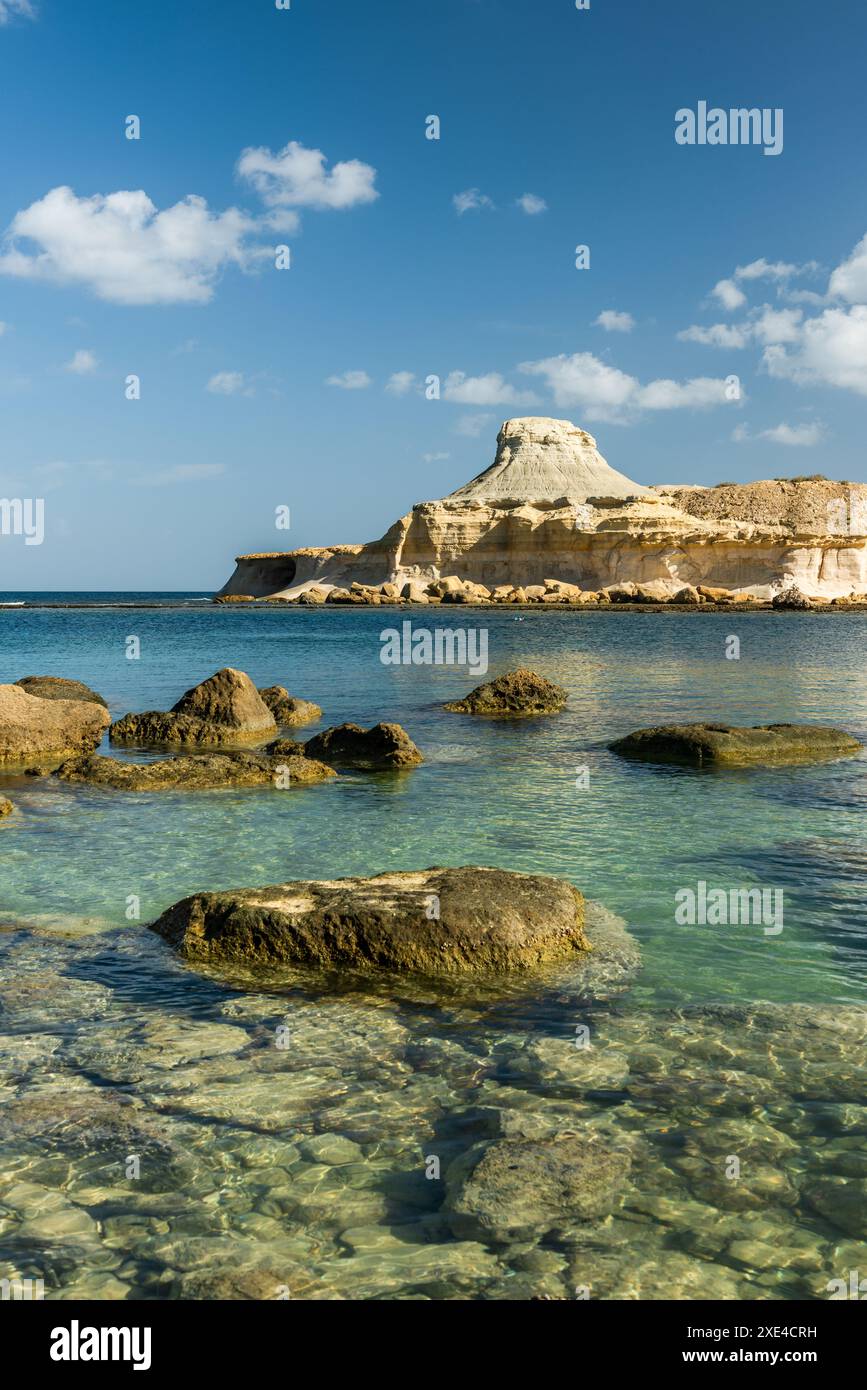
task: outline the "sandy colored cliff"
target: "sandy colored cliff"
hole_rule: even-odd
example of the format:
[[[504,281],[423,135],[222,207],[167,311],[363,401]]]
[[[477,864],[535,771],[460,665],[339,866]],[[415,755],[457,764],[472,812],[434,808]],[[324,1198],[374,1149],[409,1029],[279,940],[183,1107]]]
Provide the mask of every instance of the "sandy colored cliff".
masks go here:
[[[655,581],[672,596],[686,584],[716,586],[766,600],[793,584],[811,596],[829,599],[867,593],[867,485],[815,479],[765,481],[740,485],[642,487],[607,465],[590,434],[567,421],[532,417],[507,420],[499,432],[494,463],[464,486],[440,500],[418,503],[375,543],[242,556],[221,594],[293,598],[314,585],[326,590],[353,584],[428,582],[452,575],[487,586],[538,584],[553,578],[591,590],[629,581],[645,584]]]

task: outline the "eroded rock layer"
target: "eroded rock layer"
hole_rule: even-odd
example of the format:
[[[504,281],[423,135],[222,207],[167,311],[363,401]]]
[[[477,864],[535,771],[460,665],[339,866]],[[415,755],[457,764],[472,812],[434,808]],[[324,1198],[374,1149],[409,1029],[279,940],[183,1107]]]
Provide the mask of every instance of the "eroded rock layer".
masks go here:
[[[532,587],[555,579],[591,593],[620,582],[657,586],[664,597],[701,584],[765,601],[794,586],[810,598],[831,599],[867,594],[867,485],[829,481],[821,477],[705,487],[679,486],[642,487],[611,468],[599,453],[593,437],[569,422],[532,417],[506,421],[500,431],[494,464],[463,487],[438,501],[421,502],[393,524],[380,540],[366,544],[241,556],[220,597],[323,598],[335,590],[346,591],[346,601],[365,601],[362,586],[424,587],[449,575],[491,589],[505,585]]]

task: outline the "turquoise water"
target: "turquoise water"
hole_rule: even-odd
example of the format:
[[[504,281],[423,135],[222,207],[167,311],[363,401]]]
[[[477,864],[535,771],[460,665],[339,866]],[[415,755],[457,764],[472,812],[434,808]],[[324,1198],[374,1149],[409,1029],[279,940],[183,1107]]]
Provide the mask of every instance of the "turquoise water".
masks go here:
[[[23,1269],[49,1268],[56,1297],[84,1289],[99,1297],[240,1296],[225,1267],[267,1283],[279,1274],[303,1297],[565,1297],[582,1277],[603,1297],[810,1297],[864,1246],[864,1173],[852,1137],[867,1132],[861,1052],[867,987],[867,759],[803,767],[709,773],[624,763],[606,750],[607,740],[647,724],[685,720],[834,722],[867,741],[867,615],[655,614],[448,609],[412,612],[413,626],[486,627],[491,677],[524,664],[568,688],[568,710],[549,720],[494,724],[444,712],[440,706],[479,682],[458,668],[382,665],[379,633],[407,619],[402,610],[222,608],[179,603],[158,608],[0,609],[0,682],[43,673],[82,679],[105,695],[113,714],[170,706],[185,689],[227,664],[320,704],[326,724],[397,720],[427,759],[411,774],[349,774],[313,788],[147,795],[66,786],[49,779],[0,779],[17,812],[0,826],[0,1029],[9,1034],[2,1098],[48,1105],[45,1124],[0,1123],[3,1182],[17,1181],[11,1202],[0,1186],[0,1252]],[[644,966],[626,992],[591,1000],[558,978],[504,990],[501,1003],[460,991],[288,979],[274,984],[195,973],[142,926],[183,895],[199,890],[468,862],[563,875],[621,919],[641,946]],[[437,1183],[423,1181],[422,1150],[439,1141],[445,1160],[485,1134],[476,1107],[526,1110],[600,1130],[631,1150],[633,1191],[624,1206],[598,1226],[513,1249],[454,1237]],[[713,887],[782,889],[785,927],[675,925],[675,892],[702,881]],[[104,1135],[126,1133],[114,1109],[86,1143],[76,1117],[110,1105],[131,1104],[164,1174],[152,1192],[107,1176]],[[744,1126],[744,1154],[761,1141],[762,1172],[738,1189],[707,1169],[707,1135],[716,1131],[724,1153],[740,1152],[725,1126]],[[576,997],[598,1014],[598,1058],[618,1059],[591,1090],[574,1074]],[[843,1182],[860,1197],[855,1216],[835,1224],[827,1194]],[[299,1043],[287,1056],[273,1047],[273,1027],[285,1016]],[[141,660],[125,659],[127,636],[140,637]],[[141,921],[126,920],[130,894],[141,898]],[[729,635],[740,637],[740,661],[724,657]]]

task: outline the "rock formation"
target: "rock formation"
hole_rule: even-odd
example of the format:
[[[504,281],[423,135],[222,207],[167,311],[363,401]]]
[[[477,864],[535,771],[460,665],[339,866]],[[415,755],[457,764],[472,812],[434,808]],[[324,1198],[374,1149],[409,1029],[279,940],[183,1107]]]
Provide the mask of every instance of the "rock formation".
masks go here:
[[[449,702],[444,707],[447,711],[497,718],[512,718],[536,716],[560,712],[566,704],[567,691],[526,668],[519,668],[490,682],[477,687],[461,700]]]
[[[531,417],[506,421],[500,431],[494,464],[466,485],[438,501],[418,503],[377,542],[241,556],[220,598],[246,596],[323,601],[336,589],[341,602],[365,602],[364,594],[379,590],[377,601],[395,601],[381,586],[427,598],[429,585],[450,576],[494,591],[498,586],[539,587],[549,593],[557,582],[595,593],[612,585],[629,583],[656,588],[656,601],[702,585],[765,601],[794,585],[810,598],[832,599],[867,593],[867,485],[833,482],[820,478],[708,487],[639,486],[610,467],[597,450],[593,437],[569,422]]]
[[[31,676],[20,679],[16,684],[29,694],[38,698],[56,700],[77,700],[95,703],[107,708],[107,703],[103,697],[81,682],[50,676]]]
[[[215,747],[240,743],[261,742],[277,732],[277,721],[248,675],[233,668],[224,668],[203,682],[187,691],[169,712],[152,711],[129,715],[111,725],[110,738],[112,743],[142,746],[150,745]]]
[[[0,765],[27,764],[34,761],[44,765],[57,764],[72,755],[93,752],[110,722],[109,711],[92,701],[61,699],[45,699],[29,694],[18,685],[0,685]]]
[[[380,723],[366,730],[354,723],[347,723],[324,731],[307,742],[304,747],[305,756],[322,761],[336,767],[365,770],[405,769],[419,765],[424,760],[420,751],[400,725],[392,723]]]
[[[591,949],[584,933],[584,898],[570,883],[549,876],[470,866],[389,873],[370,878],[292,882],[265,888],[196,894],[170,907],[150,926],[189,959],[210,963],[225,961],[267,964],[279,963],[448,975],[525,969]]]
[[[14,809],[13,803],[6,798],[0,797],[0,819],[4,818],[12,813]]]
[[[638,730],[610,744],[611,750],[625,757],[652,762],[676,762],[699,766],[718,765],[768,765],[806,762],[824,758],[851,757],[861,751],[861,743],[846,732],[826,726],[782,724],[747,727],[697,723],[693,724],[662,726]]]
[[[147,763],[137,763],[96,755],[72,759],[62,764],[55,774],[62,780],[71,783],[84,783],[113,790],[146,791],[178,790],[183,791],[277,786],[282,790],[335,778],[336,774],[332,768],[300,754],[293,749],[290,753],[268,752],[261,754],[237,751],[195,756],[174,756]]]

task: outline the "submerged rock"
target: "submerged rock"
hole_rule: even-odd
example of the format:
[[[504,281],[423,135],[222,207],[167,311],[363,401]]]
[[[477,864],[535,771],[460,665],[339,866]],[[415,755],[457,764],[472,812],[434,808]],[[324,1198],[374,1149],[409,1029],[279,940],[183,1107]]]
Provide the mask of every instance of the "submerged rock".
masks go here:
[[[73,754],[89,752],[97,747],[110,720],[107,710],[92,701],[38,698],[17,685],[0,685],[0,764],[13,764],[37,761],[47,766],[54,765]]]
[[[422,754],[400,725],[393,723],[380,723],[366,730],[354,723],[347,723],[326,730],[310,739],[305,746],[306,756],[318,759],[337,767],[371,770],[414,767],[424,761]]]
[[[11,814],[14,808],[11,801],[5,798],[0,797],[0,820]]]
[[[312,722],[322,717],[322,710],[318,705],[300,698],[292,697],[284,687],[274,686],[266,688],[260,688],[258,694],[273,716],[278,725],[286,727],[301,725]]]
[[[300,881],[256,889],[196,894],[172,906],[150,926],[189,959],[212,963],[222,961],[339,966],[444,975],[526,969],[591,948],[584,933],[584,898],[571,884],[552,877],[471,866],[325,881]]]
[[[452,1230],[459,1239],[472,1238],[504,1245],[541,1237],[547,1232],[570,1228],[575,1222],[592,1221],[609,1215],[620,1202],[630,1166],[630,1155],[589,1130],[540,1139],[506,1139],[488,1146],[477,1146],[457,1160],[447,1174],[447,1195],[445,1207]]]
[[[146,791],[257,787],[279,783],[281,789],[326,780],[336,775],[332,767],[295,753],[268,755],[238,751],[198,756],[176,756],[149,763],[135,763],[96,755],[70,760],[58,769],[56,775],[65,782],[79,782],[119,790]]]
[[[81,682],[50,676],[30,676],[21,679],[16,684],[34,697],[53,700],[77,700],[94,703],[107,708],[107,703],[103,697]]]
[[[557,713],[565,706],[567,694],[565,690],[526,668],[519,668],[488,683],[480,685],[461,700],[447,703],[444,707],[448,711],[478,715],[509,718]]]
[[[755,727],[697,723],[661,726],[638,730],[608,745],[610,749],[624,757],[654,762],[673,762],[697,765],[734,765],[794,763],[829,757],[852,756],[862,748],[861,743],[846,732],[830,727],[814,725],[775,724]]]
[[[139,745],[216,746],[240,742],[261,742],[278,731],[275,719],[248,675],[232,668],[224,668],[205,681],[187,691],[169,712],[153,711],[128,715],[111,725],[110,738],[113,743]]]

